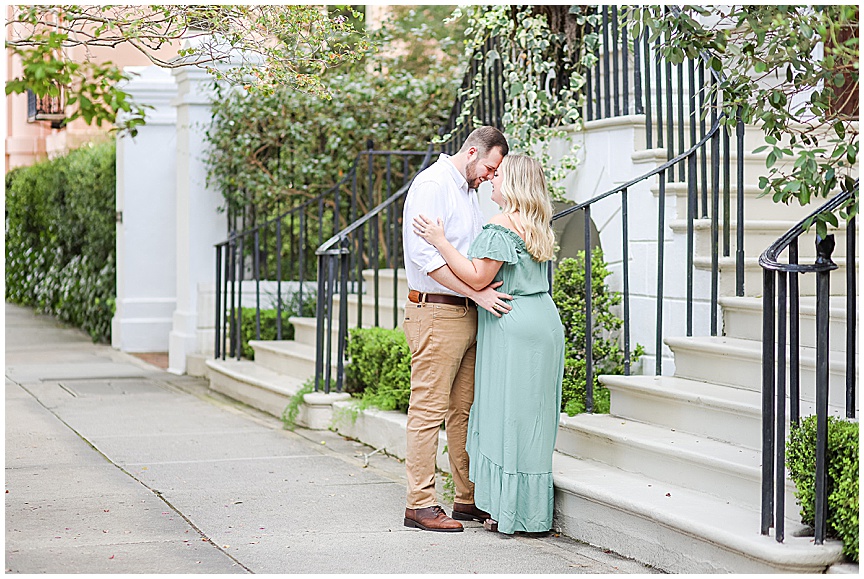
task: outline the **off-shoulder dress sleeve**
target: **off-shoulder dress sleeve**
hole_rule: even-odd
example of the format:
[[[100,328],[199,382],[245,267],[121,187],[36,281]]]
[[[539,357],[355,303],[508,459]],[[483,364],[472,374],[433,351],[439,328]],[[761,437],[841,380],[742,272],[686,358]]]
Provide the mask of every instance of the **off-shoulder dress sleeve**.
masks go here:
[[[486,258],[510,264],[516,264],[519,258],[517,248],[521,238],[514,232],[504,227],[494,224],[487,224],[469,248],[468,259],[479,258]]]

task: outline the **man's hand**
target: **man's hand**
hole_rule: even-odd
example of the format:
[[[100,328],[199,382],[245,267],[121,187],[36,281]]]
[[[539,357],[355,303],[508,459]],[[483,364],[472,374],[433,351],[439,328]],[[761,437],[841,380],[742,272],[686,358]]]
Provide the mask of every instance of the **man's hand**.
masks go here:
[[[496,289],[502,285],[504,281],[500,281],[492,284],[470,296],[477,305],[488,311],[497,317],[501,317],[502,313],[508,313],[513,307],[502,300],[511,300],[513,296],[496,291]]]

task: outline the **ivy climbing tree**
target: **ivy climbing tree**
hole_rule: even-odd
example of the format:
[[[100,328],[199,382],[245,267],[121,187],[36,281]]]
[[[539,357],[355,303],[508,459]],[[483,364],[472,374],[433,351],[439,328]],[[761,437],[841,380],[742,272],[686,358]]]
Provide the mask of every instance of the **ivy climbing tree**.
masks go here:
[[[468,123],[481,124],[479,120],[468,118],[474,101],[479,95],[483,69],[491,67],[493,62],[500,59],[506,96],[502,125],[512,151],[533,155],[542,163],[554,198],[563,199],[563,187],[559,184],[577,165],[577,148],[575,144],[553,164],[550,149],[555,140],[566,137],[568,129],[579,128],[582,122],[581,110],[584,100],[582,89],[585,84],[584,71],[595,64],[599,37],[589,29],[600,24],[600,15],[588,6],[553,6],[473,5],[456,9],[450,19],[466,21],[465,53],[467,58],[477,57],[481,46],[490,38],[497,39],[499,49],[486,53],[484,62],[468,92],[462,115],[457,119],[456,129]],[[452,134],[446,134],[441,139],[446,141]]]

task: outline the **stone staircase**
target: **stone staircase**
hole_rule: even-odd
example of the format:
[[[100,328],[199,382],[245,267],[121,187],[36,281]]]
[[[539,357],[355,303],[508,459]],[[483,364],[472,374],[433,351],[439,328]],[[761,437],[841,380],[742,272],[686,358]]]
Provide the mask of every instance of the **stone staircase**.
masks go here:
[[[794,485],[787,477],[785,504],[786,536],[784,544],[759,534],[761,485],[762,271],[757,262],[760,253],[814,208],[773,204],[771,197],[758,198],[759,189],[749,184],[745,188],[745,297],[735,297],[735,196],[731,198],[731,257],[719,257],[719,289],[722,325],[721,336],[668,337],[664,341],[674,355],[674,376],[601,376],[600,381],[611,391],[611,414],[562,416],[554,460],[556,492],[556,520],[565,534],[671,572],[701,573],[820,572],[842,559],[840,543],[832,541],[816,547],[808,530],[801,526]],[[829,414],[844,416],[845,392],[845,231],[835,231],[836,245],[833,259],[841,268],[831,274]],[[801,324],[801,412],[804,417],[814,412],[815,351],[815,275],[799,275]],[[711,220],[694,220],[694,287],[702,296],[710,286],[711,250]],[[675,207],[669,222],[674,246],[686,248],[687,184],[674,182],[666,185],[667,203]],[[764,170],[764,159],[749,154],[745,163],[745,181],[753,184]],[[812,263],[815,253],[811,234],[800,239],[799,261]],[[653,155],[664,162],[666,152],[640,151],[633,158]],[[748,140],[755,132],[748,127]]]
[[[719,288],[722,328],[721,336],[669,337],[664,341],[674,357],[674,376],[603,376],[600,381],[611,391],[611,414],[562,416],[553,464],[556,489],[556,523],[566,535],[613,551],[667,571],[693,573],[822,572],[842,559],[840,543],[831,540],[818,547],[800,524],[793,483],[786,481],[786,538],[783,544],[759,534],[761,483],[761,385],[762,271],[757,262],[760,252],[814,208],[774,204],[770,198],[760,198],[754,183],[764,170],[764,159],[748,155],[745,165],[745,297],[735,297],[735,203],[733,190],[731,235],[732,257],[719,257]],[[207,360],[212,389],[278,416],[314,371],[316,326],[315,318],[291,318],[296,330],[294,341],[252,342],[256,361]],[[333,410],[348,409],[347,394],[307,394],[298,422],[310,428],[332,428],[402,458],[404,454],[404,415],[369,410],[353,420],[334,419]],[[830,414],[842,416],[844,400],[845,294],[845,234],[838,230],[834,261],[842,267],[831,274],[830,365]],[[799,276],[801,297],[801,413],[812,414],[815,361],[815,275]],[[398,277],[394,312],[393,271],[379,271],[379,325],[391,328],[401,320],[408,289],[402,271]],[[670,182],[666,187],[672,245],[686,247],[686,183]],[[695,287],[702,296],[710,285],[710,219],[695,220]],[[373,318],[372,271],[364,271],[363,323],[367,328]],[[666,151],[637,149],[633,161],[666,161]],[[800,262],[811,260],[816,253],[809,236],[801,238]],[[357,322],[358,297],[351,295],[347,303],[350,326]],[[438,467],[449,470],[441,451],[446,443],[443,432]],[[759,132],[747,127],[748,149]],[[332,331],[333,361],[338,336]],[[336,295],[334,320],[338,320],[339,300]]]

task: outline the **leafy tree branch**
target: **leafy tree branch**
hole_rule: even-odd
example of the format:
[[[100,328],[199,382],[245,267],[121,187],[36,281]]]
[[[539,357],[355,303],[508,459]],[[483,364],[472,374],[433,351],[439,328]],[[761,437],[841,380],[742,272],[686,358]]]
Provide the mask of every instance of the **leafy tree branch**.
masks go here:
[[[116,83],[129,77],[111,62],[95,64],[91,49],[130,46],[148,58],[153,64],[165,68],[193,66],[205,69],[217,79],[269,94],[279,87],[289,87],[327,99],[332,98],[332,90],[319,78],[326,70],[360,60],[371,45],[367,38],[353,27],[358,14],[350,10],[351,19],[341,10],[312,5],[90,6],[35,5],[15,7],[7,25],[7,48],[22,59],[23,74],[7,83],[6,94],[22,93],[29,89],[39,97],[67,92],[70,96],[67,104],[74,105],[70,119],[81,117],[88,123],[114,122],[118,111],[128,112],[125,128],[131,129],[143,123],[145,109],[134,104]],[[84,62],[73,62],[69,49],[84,46],[87,50]]]

